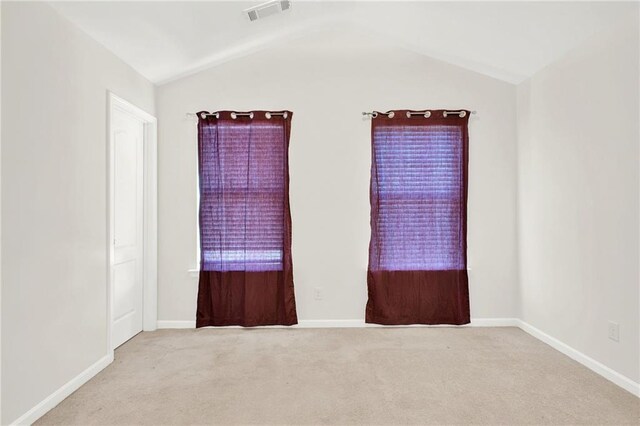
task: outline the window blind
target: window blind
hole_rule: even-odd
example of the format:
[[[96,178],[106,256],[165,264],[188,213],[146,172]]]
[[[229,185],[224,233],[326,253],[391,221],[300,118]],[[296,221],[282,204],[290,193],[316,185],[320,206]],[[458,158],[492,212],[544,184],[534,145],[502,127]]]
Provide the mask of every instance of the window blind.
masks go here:
[[[259,121],[239,120],[217,120],[204,124],[201,129],[200,166],[200,187],[201,269],[208,271],[273,271],[282,270],[283,262],[285,199],[285,157],[287,148],[282,120]]]
[[[465,243],[462,211],[464,192],[463,169],[463,137],[461,127],[457,125],[412,126],[410,125],[376,127],[373,133],[375,172],[372,182],[372,202],[377,205],[376,251],[372,269],[393,271],[408,270],[459,270],[465,268]]]

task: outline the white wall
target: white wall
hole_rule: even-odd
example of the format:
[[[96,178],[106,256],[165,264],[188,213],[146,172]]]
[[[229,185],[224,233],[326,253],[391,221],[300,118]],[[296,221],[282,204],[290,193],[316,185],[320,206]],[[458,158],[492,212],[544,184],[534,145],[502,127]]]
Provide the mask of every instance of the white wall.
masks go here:
[[[106,189],[106,123],[107,89],[154,113],[154,87],[113,55],[57,14],[50,6],[40,3],[10,3],[3,3],[2,20],[2,215],[2,424],[14,421],[64,384],[107,354],[106,313],[107,236]]]
[[[290,159],[294,276],[299,319],[363,319],[366,300],[366,275],[369,234],[370,121],[361,119],[361,111],[401,108],[467,108],[479,111],[470,121],[469,257],[472,318],[515,317],[517,313],[516,168],[516,143],[515,86],[365,38],[348,31],[335,30],[284,43],[279,47],[250,55],[159,87],[156,93],[159,124],[159,320],[195,320],[197,277],[189,274],[188,269],[196,267],[196,123],[184,117],[187,112],[224,109],[289,109],[293,111]],[[313,287],[323,288],[324,300],[313,299]]]
[[[1,243],[0,246],[0,392],[1,394],[2,372],[2,317],[1,312],[2,300],[1,296],[2,292],[2,270]],[[1,215],[2,208],[1,207],[2,203],[1,190],[2,187],[1,182],[1,145],[2,147],[1,138],[1,115],[1,101],[0,104],[0,243],[2,238],[1,230],[2,226]],[[1,98],[1,76],[2,62],[1,47],[2,33],[1,29],[2,27],[1,23],[2,21],[1,14],[2,8],[2,4],[0,1],[0,100]],[[2,423],[2,399],[0,394],[0,423]]]
[[[636,12],[625,25],[622,21],[615,33],[595,37],[518,87],[519,156],[519,240],[522,317],[524,321],[636,382],[640,382],[639,229],[639,94],[638,17]],[[608,339],[607,329],[609,320],[620,323],[620,343]]]

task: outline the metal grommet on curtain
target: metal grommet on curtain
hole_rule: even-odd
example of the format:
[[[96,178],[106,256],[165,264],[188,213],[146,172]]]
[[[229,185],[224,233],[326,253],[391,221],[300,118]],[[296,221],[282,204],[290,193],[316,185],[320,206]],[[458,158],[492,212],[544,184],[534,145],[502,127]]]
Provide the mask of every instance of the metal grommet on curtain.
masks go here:
[[[459,113],[459,117],[464,118],[466,115],[466,111],[462,111]]]
[[[267,119],[271,119],[271,114],[270,112],[266,112],[265,115],[265,116]]]
[[[426,118],[430,118],[431,114],[431,111],[427,111],[424,113],[424,117]]]
[[[288,114],[289,113],[285,112],[283,114],[284,119],[287,119],[288,118]]]
[[[411,118],[412,115],[411,112],[407,111],[406,114],[407,118]]]
[[[252,112],[251,111],[249,115],[250,119],[253,119],[254,117],[254,113]]]
[[[444,111],[443,113],[443,117],[445,117],[446,119],[447,115],[447,111]]]
[[[235,112],[231,112],[231,118],[235,120],[237,116]]]
[[[395,114],[392,110],[391,112],[388,113],[388,118],[393,118]]]
[[[203,119],[206,119],[207,115],[208,114],[203,112],[201,115],[202,120]]]

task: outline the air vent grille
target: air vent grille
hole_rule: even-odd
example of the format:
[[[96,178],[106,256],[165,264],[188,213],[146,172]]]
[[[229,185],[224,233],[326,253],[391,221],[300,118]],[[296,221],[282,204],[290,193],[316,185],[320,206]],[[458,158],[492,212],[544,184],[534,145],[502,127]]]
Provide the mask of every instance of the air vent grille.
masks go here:
[[[254,21],[258,19],[259,18],[258,13],[256,10],[251,10],[247,11],[250,21]]]
[[[291,0],[273,0],[248,9],[244,11],[247,15],[250,21],[254,21],[291,9]]]

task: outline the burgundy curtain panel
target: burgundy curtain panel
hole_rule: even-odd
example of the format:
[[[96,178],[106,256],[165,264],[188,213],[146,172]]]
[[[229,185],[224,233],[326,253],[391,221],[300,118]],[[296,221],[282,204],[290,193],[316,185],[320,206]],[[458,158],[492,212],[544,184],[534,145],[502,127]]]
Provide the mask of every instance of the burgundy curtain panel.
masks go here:
[[[200,204],[199,208],[201,257],[196,319],[196,327],[237,325],[244,326],[277,325],[294,325],[297,321],[293,281],[291,246],[291,219],[289,201],[288,151],[292,113],[288,111],[275,112],[255,111],[244,113],[221,111],[216,113],[198,112],[198,139]]]
[[[465,110],[419,112],[402,110],[388,113],[375,113],[372,119],[372,159],[370,192],[371,214],[371,234],[368,273],[368,300],[366,308],[366,322],[391,325],[412,324],[464,324],[470,321],[466,247],[467,220],[468,120],[470,112]]]

